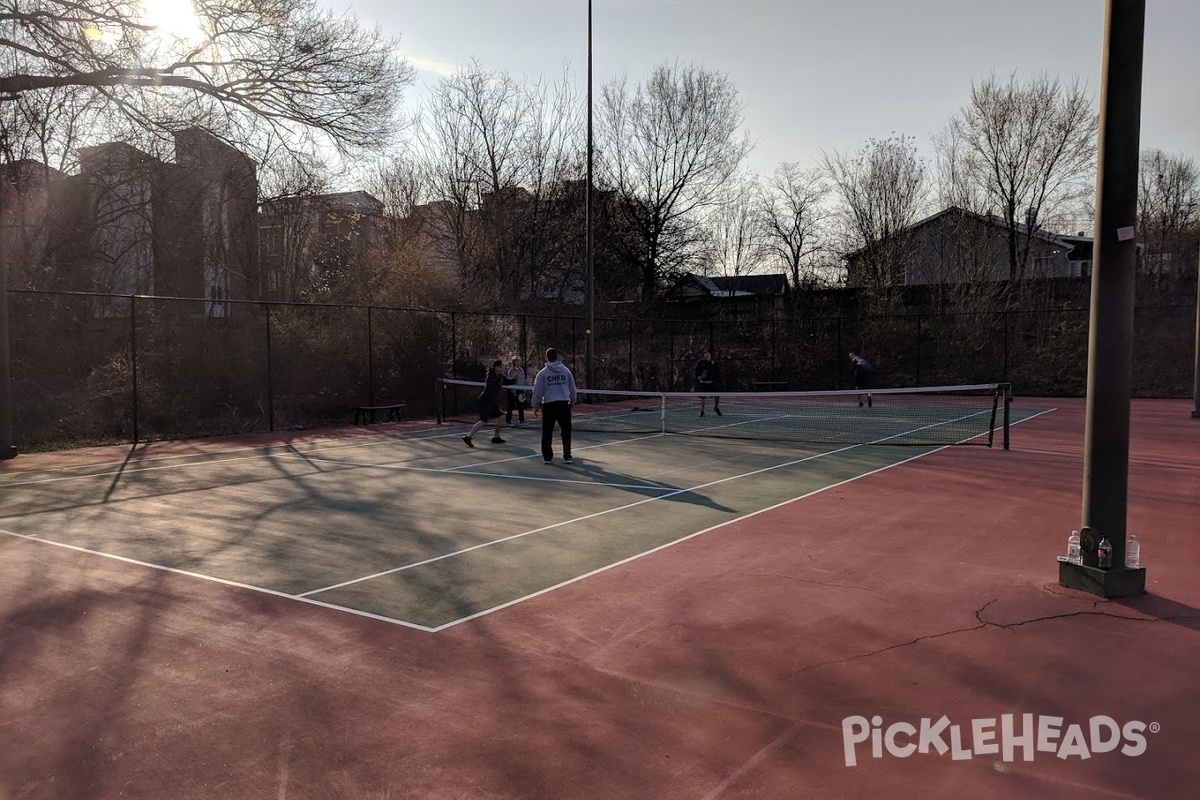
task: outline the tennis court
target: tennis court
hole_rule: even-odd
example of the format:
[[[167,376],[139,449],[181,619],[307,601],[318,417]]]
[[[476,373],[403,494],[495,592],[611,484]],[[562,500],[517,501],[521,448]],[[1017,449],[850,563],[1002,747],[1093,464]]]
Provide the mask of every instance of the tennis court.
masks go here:
[[[1121,797],[1158,800],[1193,796],[1198,608],[1194,533],[1200,436],[1181,401],[1134,401],[1130,516],[1151,571],[1147,596],[1107,602],[1056,586],[1056,560],[1078,515],[1083,402],[1022,400],[1012,410],[1012,449],[761,441],[703,436],[581,432],[572,466],[541,463],[535,428],[510,431],[506,445],[465,448],[460,425],[404,425],[23,455],[0,470],[0,632],[0,798],[449,798],[694,798],[698,800],[851,797]],[[1097,752],[1087,760],[1039,752],[1033,760],[927,753],[900,758],[861,743],[854,766],[846,760],[844,720],[879,716],[888,724],[947,718],[962,729],[1009,714],[1084,726],[1097,714],[1151,725],[1146,753]]]
[[[628,419],[645,415],[622,398],[617,409],[597,403],[580,407],[572,465],[542,462],[539,429],[506,429],[506,444],[465,448],[460,425],[444,425],[364,437],[7,475],[0,482],[6,499],[0,525],[9,533],[246,587],[435,632],[505,607],[749,515],[908,461],[957,441],[990,436],[997,413],[994,390],[982,405],[943,400],[915,407],[899,395],[879,394],[873,408],[859,408],[852,397],[837,397],[837,413],[756,397],[759,406],[728,396],[722,417],[709,416],[704,436],[684,436],[629,424]],[[841,431],[827,442],[780,441],[802,415],[821,420],[821,431]],[[697,422],[694,398],[671,415]],[[1014,422],[1041,412],[1030,408],[1015,411]],[[980,451],[979,458],[999,458],[995,451]],[[963,418],[974,420],[971,431],[961,427]]]

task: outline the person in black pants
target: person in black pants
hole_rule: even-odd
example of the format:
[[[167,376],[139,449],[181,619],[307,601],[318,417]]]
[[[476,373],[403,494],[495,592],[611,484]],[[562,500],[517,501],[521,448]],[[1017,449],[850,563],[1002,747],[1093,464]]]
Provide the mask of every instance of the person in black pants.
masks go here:
[[[872,368],[869,362],[859,354],[852,352],[848,355],[853,366],[855,389],[866,393],[866,405],[870,408],[873,404],[873,397],[869,391],[872,387]],[[857,401],[860,408],[864,405],[861,393]]]
[[[720,397],[714,393],[721,391],[721,378],[719,365],[710,352],[706,352],[703,357],[697,363],[695,368],[696,384],[696,391],[700,393],[700,417],[704,416],[707,395],[713,397],[713,409],[718,416],[722,415],[720,408]]]
[[[577,400],[577,388],[571,371],[560,361],[555,347],[546,350],[546,364],[538,373],[534,382],[532,407],[542,409],[542,453],[545,463],[550,464],[553,460],[553,432],[556,422],[560,428],[564,463],[573,463],[571,451],[571,408]]]
[[[492,444],[502,444],[506,441],[500,437],[500,431],[502,412],[500,406],[500,397],[502,389],[504,374],[501,360],[495,360],[485,382],[485,387],[478,399],[479,419],[462,439],[468,447],[474,447],[473,436],[484,426],[490,422],[494,423],[495,429],[494,434],[491,440]]]

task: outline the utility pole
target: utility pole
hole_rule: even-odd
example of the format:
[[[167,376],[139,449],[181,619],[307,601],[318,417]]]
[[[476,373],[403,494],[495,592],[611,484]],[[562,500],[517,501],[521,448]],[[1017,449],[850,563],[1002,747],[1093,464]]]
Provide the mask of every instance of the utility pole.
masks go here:
[[[587,388],[597,389],[595,373],[595,302],[594,279],[594,220],[593,197],[593,164],[594,156],[593,133],[593,79],[592,56],[592,0],[588,0],[587,83],[586,197],[585,202],[586,250],[585,279],[585,376]]]

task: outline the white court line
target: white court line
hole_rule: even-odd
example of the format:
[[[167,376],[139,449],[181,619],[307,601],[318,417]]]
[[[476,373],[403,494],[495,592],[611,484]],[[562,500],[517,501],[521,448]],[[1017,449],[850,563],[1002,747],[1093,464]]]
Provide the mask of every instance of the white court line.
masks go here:
[[[307,598],[300,596],[180,569],[163,566],[109,553],[6,530],[0,528],[0,533],[12,537],[54,546],[78,552],[102,557],[155,570],[181,575],[290,600],[295,600],[331,610],[339,611],[430,633],[434,632],[433,628],[401,620]]]
[[[135,462],[125,469],[80,475],[71,475],[10,483],[0,482],[0,489],[103,477],[124,476],[134,475],[144,472],[207,466],[256,459],[265,459],[273,457],[303,457],[306,453],[370,446],[380,442],[370,442],[338,445],[318,446],[299,452],[260,452],[224,459],[202,459],[203,454],[185,454],[177,456],[165,456],[145,461],[187,458],[192,460],[182,463],[158,466],[142,467],[134,465],[146,462]],[[438,436],[418,437],[420,441],[448,438],[459,434],[452,433]],[[268,448],[284,448],[288,445],[272,445]],[[230,450],[225,452],[239,452],[239,450]]]
[[[0,534],[29,541],[37,542],[161,571],[197,578],[206,581],[286,599],[294,600],[314,606],[346,613],[428,633],[435,633],[508,607],[621,565],[716,529],[729,525],[804,498],[920,458],[947,448],[942,447],[905,460],[815,491],[798,498],[785,501],[769,508],[752,512],[701,531],[693,533],[585,574],[477,613],[434,628],[312,599],[307,596],[313,592],[295,595],[197,573],[145,562],[113,554],[1,529]],[[1052,408],[1011,423],[1016,425],[1057,410]],[[812,458],[829,454],[823,453]],[[857,445],[843,449],[853,449]],[[640,505],[643,501],[630,505]]]
[[[709,527],[658,546],[551,586],[493,607],[442,625],[432,629],[435,633],[465,622],[484,616],[614,568],[618,567],[706,533],[737,523],[829,490],[904,464],[947,448],[947,445],[931,451],[913,456],[909,458],[813,491],[808,493]]]
[[[944,445],[937,448],[818,489],[805,494],[706,528],[613,563],[490,608],[436,627],[431,630],[436,633],[468,621],[479,618],[537,597],[563,587],[626,564],[710,532],[751,518],[830,490],[908,463],[947,449],[953,445]],[[1011,423],[1015,425],[1057,410],[1052,408]]]
[[[418,567],[516,539],[642,505],[647,503],[670,498],[682,494],[689,493],[716,485],[824,457],[860,447],[863,445],[850,445],[836,450],[828,451],[783,463],[685,488],[671,490],[662,495],[607,509],[486,542],[405,565],[303,593],[297,596],[307,596],[324,592]]]
[[[937,422],[867,443],[850,445],[725,478],[686,488],[672,490],[662,495],[607,509],[601,511],[493,540],[405,565],[303,593],[298,596],[310,596],[422,566],[512,540],[646,504],[747,477],[802,463],[908,435],[931,428],[954,423],[977,415],[977,412],[955,419]]]

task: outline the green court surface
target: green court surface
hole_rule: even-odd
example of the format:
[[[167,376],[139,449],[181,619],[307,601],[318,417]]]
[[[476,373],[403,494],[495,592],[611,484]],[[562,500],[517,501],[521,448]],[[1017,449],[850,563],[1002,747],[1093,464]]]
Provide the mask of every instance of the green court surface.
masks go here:
[[[0,526],[5,532],[222,581],[434,631],[495,610],[745,516],[938,450],[933,446],[815,445],[651,435],[576,434],[573,465],[542,462],[536,428],[506,430],[507,444],[490,446],[482,432],[475,450],[462,444],[460,425],[417,432],[268,447],[41,472],[14,473],[0,479]],[[1005,458],[1003,449],[973,448],[980,459]],[[1013,407],[1014,423],[1041,412]]]

